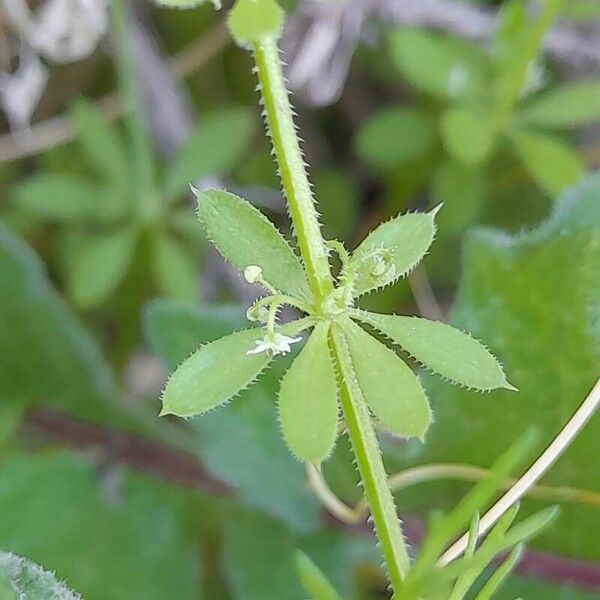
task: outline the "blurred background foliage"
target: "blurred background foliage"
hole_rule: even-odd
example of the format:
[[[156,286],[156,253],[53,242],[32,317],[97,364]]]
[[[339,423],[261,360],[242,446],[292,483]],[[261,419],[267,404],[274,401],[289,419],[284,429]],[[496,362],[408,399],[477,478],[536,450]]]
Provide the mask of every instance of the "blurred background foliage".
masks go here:
[[[0,298],[0,548],[35,560],[89,600],[182,599],[303,600],[294,562],[297,548],[308,554],[346,599],[387,598],[379,557],[368,526],[343,524],[327,514],[308,485],[304,467],[292,458],[279,436],[273,397],[286,364],[278,366],[226,410],[184,422],[158,418],[160,391],[167,373],[199,345],[243,325],[245,310],[257,293],[210,250],[195,219],[187,184],[228,187],[259,205],[283,230],[289,227],[268,144],[264,139],[249,58],[230,42],[221,14],[206,6],[192,11],[168,12],[143,1],[131,3],[132,22],[109,25],[105,2],[0,1],[0,26]],[[370,228],[400,211],[425,209],[443,201],[438,238],[425,264],[396,286],[363,302],[368,308],[449,320],[485,341],[504,364],[519,393],[479,395],[425,375],[436,420],[424,446],[382,436],[391,473],[431,462],[488,467],[525,429],[537,428],[542,445],[555,435],[590,389],[600,372],[600,178],[592,173],[600,160],[600,9],[595,1],[504,2],[299,0],[282,2],[291,14],[282,45],[326,235],[355,246]],[[600,427],[596,418],[541,483],[553,488],[549,497],[525,500],[526,513],[559,500],[562,514],[556,524],[536,540],[499,598],[589,599],[600,592]],[[448,510],[472,483],[439,477],[397,492],[411,542],[416,544],[431,513]],[[323,471],[333,491],[351,506],[361,499],[347,441],[342,438]],[[0,573],[15,572],[8,554],[0,560]],[[16,6],[27,7],[29,21],[15,17]]]

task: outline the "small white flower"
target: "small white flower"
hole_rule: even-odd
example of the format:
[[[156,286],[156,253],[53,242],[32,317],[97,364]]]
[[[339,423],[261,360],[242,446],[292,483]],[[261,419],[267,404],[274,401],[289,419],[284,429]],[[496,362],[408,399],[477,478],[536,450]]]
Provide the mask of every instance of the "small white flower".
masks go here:
[[[271,334],[267,333],[264,339],[255,341],[256,347],[246,352],[247,355],[258,354],[262,352],[270,353],[273,356],[280,354],[285,355],[291,351],[291,344],[302,341],[302,337],[291,338],[278,332]]]

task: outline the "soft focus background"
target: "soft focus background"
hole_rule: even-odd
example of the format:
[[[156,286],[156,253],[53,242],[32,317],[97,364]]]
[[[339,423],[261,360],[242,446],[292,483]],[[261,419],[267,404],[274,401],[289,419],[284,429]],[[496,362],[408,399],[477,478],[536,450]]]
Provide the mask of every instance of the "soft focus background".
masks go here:
[[[303,600],[293,565],[294,550],[305,549],[348,600],[387,598],[378,552],[368,526],[346,525],[327,515],[309,488],[303,466],[291,457],[279,436],[273,400],[285,361],[225,409],[188,421],[158,418],[160,391],[167,373],[202,341],[213,339],[243,324],[245,310],[257,293],[210,248],[195,220],[188,185],[226,187],[256,203],[285,231],[289,224],[262,126],[249,55],[232,45],[220,12],[207,5],[191,11],[167,11],[142,0],[129,2],[131,22],[110,24],[108,0],[0,0],[0,548],[38,561],[89,600]],[[426,209],[443,201],[438,238],[426,262],[405,281],[364,303],[374,309],[450,320],[484,340],[501,360],[519,393],[476,394],[425,375],[436,420],[424,446],[382,437],[389,472],[437,461],[487,466],[530,426],[539,429],[540,450],[567,420],[600,375],[600,175],[592,175],[600,163],[600,2],[569,0],[547,36],[535,19],[546,2],[423,0],[285,0],[289,18],[282,46],[326,235],[354,247],[370,228],[400,211]],[[586,600],[600,597],[600,422],[596,417],[542,483],[562,490],[559,522],[532,543],[518,571],[498,598]],[[437,480],[399,491],[396,499],[412,542],[417,544],[431,511],[447,510],[470,486],[469,482]],[[350,505],[361,498],[346,439],[341,439],[324,472],[334,491]],[[549,499],[525,500],[524,512],[536,510]]]

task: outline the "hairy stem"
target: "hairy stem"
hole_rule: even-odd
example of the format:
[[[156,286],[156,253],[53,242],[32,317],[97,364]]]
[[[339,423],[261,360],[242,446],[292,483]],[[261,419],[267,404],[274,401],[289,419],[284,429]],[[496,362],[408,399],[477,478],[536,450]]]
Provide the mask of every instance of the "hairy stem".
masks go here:
[[[333,289],[333,283],[313,197],[293,119],[293,114],[285,84],[276,40],[266,37],[262,42],[252,45],[263,101],[268,129],[270,133],[283,187],[309,281],[318,305]]]
[[[111,0],[111,7],[113,39],[118,82],[123,98],[126,129],[128,133],[136,187],[135,196],[138,202],[138,214],[143,220],[157,216],[160,209],[160,200],[156,185],[156,169],[155,160],[151,143],[144,120],[143,108],[130,43],[130,29],[128,25],[129,13],[126,0]]]
[[[403,581],[410,568],[410,559],[388,482],[378,443],[369,412],[356,379],[351,359],[343,331],[334,325],[332,329],[332,344],[334,356],[340,376],[340,393],[342,407],[357,464],[375,528],[387,566],[387,571],[392,588],[398,599],[403,586]]]

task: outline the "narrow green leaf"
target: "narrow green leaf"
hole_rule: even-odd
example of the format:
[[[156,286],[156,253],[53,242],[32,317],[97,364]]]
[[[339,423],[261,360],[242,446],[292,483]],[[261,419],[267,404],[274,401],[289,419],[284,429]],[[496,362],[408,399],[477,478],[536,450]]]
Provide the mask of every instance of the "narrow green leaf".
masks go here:
[[[452,108],[443,115],[440,124],[440,131],[443,143],[447,151],[454,160],[466,165],[476,165],[485,161],[491,155],[494,145],[496,135],[488,117],[464,108]]]
[[[485,63],[479,50],[454,38],[431,33],[420,29],[400,28],[391,34],[389,40],[390,56],[396,67],[419,89],[440,98],[459,98],[476,95],[485,85]]]
[[[56,579],[54,575],[29,560],[22,558],[10,553],[0,551],[0,597],[4,600],[80,600],[80,596],[74,593]]]
[[[432,117],[424,111],[418,109],[402,107],[395,107],[377,112],[364,123],[355,140],[356,151],[363,160],[373,167],[379,169],[392,169],[404,162],[421,158],[431,147],[435,138],[435,127]]]
[[[321,463],[331,453],[337,435],[338,409],[336,377],[328,345],[328,337],[329,325],[323,322],[318,324],[300,353],[282,379],[279,395],[279,413],[283,435],[290,449],[298,458],[315,463]]]
[[[222,255],[237,268],[241,270],[252,264],[262,267],[264,279],[278,290],[305,298],[311,298],[304,270],[299,259],[285,239],[262,213],[246,201],[225,191],[211,190],[196,193],[198,200],[198,216],[209,238]]]
[[[199,278],[196,265],[189,253],[176,239],[165,234],[155,236],[153,242],[152,267],[159,286],[164,295],[176,299],[193,301],[198,298]]]
[[[469,167],[450,160],[441,164],[434,172],[431,193],[433,204],[443,203],[443,208],[438,219],[439,230],[444,234],[461,233],[476,221],[482,210],[486,196],[487,175],[484,169],[476,167]]]
[[[254,121],[251,113],[246,107],[236,107],[214,111],[204,116],[187,141],[169,166],[165,174],[164,188],[166,197],[170,199],[184,192],[190,184],[207,175],[222,175],[231,170],[239,160],[246,149],[254,131]]]
[[[231,34],[237,43],[243,45],[251,43],[258,43],[266,39],[279,37],[283,26],[284,13],[275,0],[237,0],[234,8],[230,11],[228,23]]]
[[[266,331],[262,327],[236,332],[202,346],[179,366],[168,380],[162,398],[163,406],[161,415],[172,414],[183,417],[201,414],[227,401],[251,384],[272,360],[272,356],[266,352],[248,355],[247,352],[255,348],[255,343],[265,337]]]
[[[520,560],[524,550],[524,546],[519,543],[511,552],[508,556],[489,579],[474,600],[490,600],[495,593],[514,569]]]
[[[416,437],[422,440],[431,422],[431,411],[424,391],[416,375],[395,353],[366,332],[359,326],[348,319],[343,325],[358,382],[367,404],[382,424],[397,435],[408,438]]]
[[[75,176],[63,175],[48,175],[35,176],[22,182],[13,189],[13,201],[21,208],[30,214],[38,218],[53,222],[75,222],[93,219],[99,214],[103,201],[103,193],[102,188],[84,179]]]
[[[428,320],[423,318],[378,314],[361,311],[358,318],[371,325],[430,369],[452,382],[480,390],[489,390],[501,387],[512,389],[506,379],[501,366],[492,354],[479,342],[465,333],[447,324]]]
[[[75,102],[71,109],[71,115],[78,133],[80,142],[84,153],[93,167],[110,182],[121,191],[128,187],[129,176],[128,159],[123,142],[116,128],[110,125],[103,114],[91,101],[82,98]]]
[[[312,600],[341,600],[335,589],[324,574],[308,555],[301,551],[297,551],[295,558],[298,575],[302,584],[306,591],[310,596]]]
[[[585,81],[556,87],[538,97],[521,111],[520,116],[526,123],[536,126],[549,127],[573,127],[583,125],[588,122],[600,118],[600,81]]]
[[[515,132],[512,137],[518,156],[534,181],[546,192],[552,196],[558,195],[564,188],[577,182],[584,175],[585,167],[582,160],[573,148],[554,137],[528,132]]]
[[[75,302],[84,308],[89,308],[100,303],[109,297],[121,283],[126,274],[132,259],[137,237],[135,230],[129,229],[124,229],[111,233],[88,237],[82,240],[82,244],[72,259],[69,274],[69,290]]]
[[[434,219],[438,208],[426,213],[412,213],[398,216],[379,226],[367,236],[354,252],[348,269],[357,271],[352,294],[356,297],[373,290],[393,283],[411,271],[423,258],[434,239],[436,230]]]

